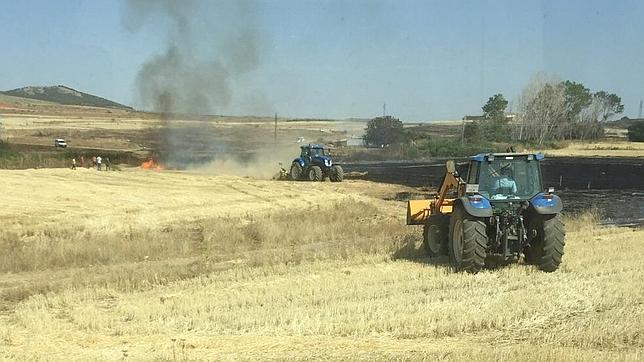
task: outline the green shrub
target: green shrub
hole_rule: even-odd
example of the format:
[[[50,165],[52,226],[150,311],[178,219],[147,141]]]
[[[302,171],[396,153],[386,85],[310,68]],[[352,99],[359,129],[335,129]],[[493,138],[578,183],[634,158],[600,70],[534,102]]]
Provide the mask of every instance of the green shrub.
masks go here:
[[[644,142],[644,122],[637,122],[639,123],[635,123],[628,127],[628,137],[629,141],[636,142]]]
[[[423,153],[434,157],[465,157],[484,152],[501,152],[505,151],[502,146],[484,142],[476,142],[468,141],[462,144],[460,140],[455,139],[433,138],[428,138],[424,144],[420,147]]]

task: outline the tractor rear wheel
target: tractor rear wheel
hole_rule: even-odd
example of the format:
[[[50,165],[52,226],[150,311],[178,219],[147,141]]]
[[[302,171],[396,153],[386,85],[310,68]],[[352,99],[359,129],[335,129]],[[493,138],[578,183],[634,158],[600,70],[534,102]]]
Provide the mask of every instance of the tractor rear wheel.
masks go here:
[[[310,181],[322,181],[323,179],[323,174],[321,168],[318,166],[311,166],[309,172],[308,176]]]
[[[292,167],[291,165],[290,176],[291,180],[298,180],[301,178],[302,172],[302,168],[300,164],[296,162],[293,162]]]
[[[524,251],[526,263],[537,265],[542,271],[551,272],[557,270],[562,261],[562,256],[564,255],[565,237],[565,226],[562,218],[560,214],[552,215],[535,215],[530,218],[528,225],[528,235],[530,240]]]
[[[472,273],[476,273],[484,267],[488,240],[486,232],[487,227],[483,219],[477,218],[467,214],[462,208],[456,207],[450,219],[448,247],[452,265],[459,271],[464,271]]]
[[[331,168],[330,176],[330,180],[333,182],[342,182],[343,180],[344,175],[342,167],[338,165],[333,165]]]
[[[428,222],[424,225],[423,234],[423,247],[427,254],[431,257],[443,256],[448,254],[448,245],[449,223],[449,215],[438,214],[430,216]]]

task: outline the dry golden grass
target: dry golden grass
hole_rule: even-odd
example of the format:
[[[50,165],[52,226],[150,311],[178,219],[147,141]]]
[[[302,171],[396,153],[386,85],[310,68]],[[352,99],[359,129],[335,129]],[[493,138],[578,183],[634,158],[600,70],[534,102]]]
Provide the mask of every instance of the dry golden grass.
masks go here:
[[[404,205],[367,196],[391,191],[390,187],[361,182],[314,184],[264,181],[173,172],[159,173],[132,170],[110,174],[84,171],[73,176],[65,170],[0,171],[6,203],[1,219],[22,223],[0,234],[4,254],[1,264],[0,358],[26,359],[243,360],[289,359],[374,360],[462,359],[491,360],[642,360],[644,341],[644,245],[644,229],[598,228],[595,214],[567,218],[568,232],[565,261],[558,272],[548,274],[521,263],[473,275],[453,273],[443,260],[425,259],[419,249],[421,229],[403,226]]]
[[[613,141],[571,141],[564,148],[549,150],[545,150],[546,155],[551,156],[568,156],[591,157],[644,157],[644,143],[640,142],[630,142],[623,140],[617,140]]]
[[[276,182],[198,173],[145,171],[134,169],[107,173],[84,169],[41,169],[18,171],[0,171],[4,193],[0,217],[7,222],[0,232],[0,273],[13,273],[0,280],[0,302],[20,300],[36,293],[63,288],[67,286],[112,283],[117,287],[128,289],[149,282],[162,282],[189,277],[243,263],[250,265],[300,261],[306,258],[348,255],[354,247],[371,248],[378,229],[382,235],[395,229],[404,230],[399,216],[381,212],[391,201],[376,207],[357,191],[385,194],[396,192],[394,187],[361,182],[330,183]],[[344,243],[348,236],[354,240],[353,244]],[[355,226],[355,219],[368,220]],[[141,269],[137,262],[146,262]]]
[[[160,122],[158,119],[129,119],[98,117],[74,117],[47,115],[3,115],[2,120],[3,126],[6,131],[21,130],[26,130],[37,131],[45,129],[66,130],[139,130],[148,127],[158,126]]]
[[[3,247],[10,252],[0,254],[0,271],[11,272],[38,270],[62,266],[78,266],[142,260],[146,258],[154,260],[168,255],[185,256],[194,255],[195,242],[202,242],[214,236],[229,241],[258,238],[262,228],[272,225],[271,217],[281,217],[286,225],[292,219],[289,228],[306,237],[306,227],[315,229],[318,221],[325,222],[347,203],[355,203],[357,207],[351,216],[375,215],[374,220],[381,220],[378,210],[365,203],[367,198],[355,193],[369,183],[349,182],[343,184],[265,181],[246,178],[171,171],[158,172],[131,169],[115,172],[102,172],[80,168],[74,171],[67,169],[50,169],[11,171],[0,171],[4,192],[0,217],[7,222],[0,234]],[[326,237],[333,238],[335,230],[323,230]],[[235,225],[244,228],[244,234],[235,234]],[[296,221],[302,218],[311,224],[306,226]],[[391,186],[379,186],[384,190]],[[292,215],[284,218],[281,214]]]
[[[65,138],[70,146],[76,150],[84,148],[136,152],[145,158],[151,149],[156,149],[160,146],[154,136],[160,128],[168,126],[187,129],[199,128],[205,135],[201,142],[225,144],[229,147],[240,147],[244,151],[275,146],[273,140],[274,123],[272,118],[262,117],[210,117],[206,119],[174,119],[170,121],[162,121],[160,115],[139,113],[125,114],[114,110],[115,114],[101,112],[97,113],[77,113],[14,114],[3,114],[0,108],[1,123],[3,130],[2,138],[12,144],[47,146],[52,146],[55,138]],[[299,151],[298,146],[295,142],[302,136],[306,142],[330,141],[355,135],[362,135],[366,123],[357,121],[329,121],[317,122],[295,121],[280,119],[278,126],[278,143],[282,146],[290,146],[289,162]]]

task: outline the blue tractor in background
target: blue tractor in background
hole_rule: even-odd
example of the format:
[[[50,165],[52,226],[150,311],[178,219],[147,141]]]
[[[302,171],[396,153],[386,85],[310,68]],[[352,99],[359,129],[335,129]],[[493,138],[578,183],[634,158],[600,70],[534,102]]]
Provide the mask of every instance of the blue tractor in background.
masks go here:
[[[450,262],[458,270],[477,272],[484,267],[487,258],[498,255],[506,261],[517,261],[523,253],[525,263],[537,265],[541,270],[548,272],[555,271],[561,263],[565,244],[565,226],[561,216],[562,200],[553,193],[554,189],[544,189],[542,182],[540,162],[544,158],[542,154],[490,153],[474,155],[470,160],[468,174],[464,179],[457,172],[453,161],[448,161],[446,175],[433,200],[409,200],[407,211],[407,224],[424,226],[423,245],[429,256],[449,255]]]
[[[343,181],[344,175],[342,167],[333,163],[332,159],[329,154],[328,149],[321,145],[315,144],[301,146],[301,155],[292,162],[290,173],[290,179],[296,180],[323,181],[327,176],[333,182],[339,182]]]

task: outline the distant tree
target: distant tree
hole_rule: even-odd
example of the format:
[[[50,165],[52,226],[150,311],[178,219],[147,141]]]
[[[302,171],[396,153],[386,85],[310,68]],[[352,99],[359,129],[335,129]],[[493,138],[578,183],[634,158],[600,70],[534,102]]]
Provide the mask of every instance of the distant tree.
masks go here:
[[[566,80],[560,84],[563,86],[566,111],[566,116],[568,120],[573,121],[578,117],[583,110],[591,104],[593,96],[589,89],[585,87],[582,83]]]
[[[509,137],[509,130],[507,126],[508,122],[505,113],[508,103],[502,94],[496,94],[489,98],[485,105],[482,107],[484,119],[480,121],[476,121],[466,126],[465,131],[465,137],[471,140],[478,141],[506,141]]]
[[[603,136],[604,132],[603,122],[615,115],[623,112],[624,107],[621,103],[621,98],[616,95],[602,91],[594,93],[581,83],[569,80],[561,81],[555,77],[540,73],[535,76],[524,90],[519,100],[519,122],[513,132],[513,138],[522,141],[538,141],[541,145],[544,141],[568,139],[595,139]]]
[[[488,120],[492,120],[505,121],[505,111],[507,107],[508,102],[502,94],[496,94],[489,98],[487,102],[482,108],[483,112],[483,116]]]
[[[603,133],[603,127],[597,123],[592,111],[593,95],[589,88],[585,87],[582,83],[567,80],[559,84],[563,87],[565,107],[565,118],[553,132],[553,136],[560,139],[578,139],[595,138],[600,137]]]
[[[611,116],[622,113],[624,109],[624,106],[621,102],[621,98],[613,93],[608,93],[604,91],[599,91],[593,94],[593,102],[596,102],[600,118],[599,121],[607,121]]]
[[[628,127],[628,137],[629,141],[636,142],[644,142],[644,122],[640,121],[636,123],[635,123]]]
[[[566,105],[563,85],[559,83],[547,82],[543,82],[536,80],[540,83],[529,85],[521,99],[521,125],[520,140],[530,140],[537,141],[540,145],[545,141],[556,137],[556,131],[566,118]]]
[[[365,130],[364,140],[367,145],[373,146],[390,145],[404,142],[404,138],[403,123],[398,119],[391,116],[384,116],[382,117],[377,117],[369,121]]]

